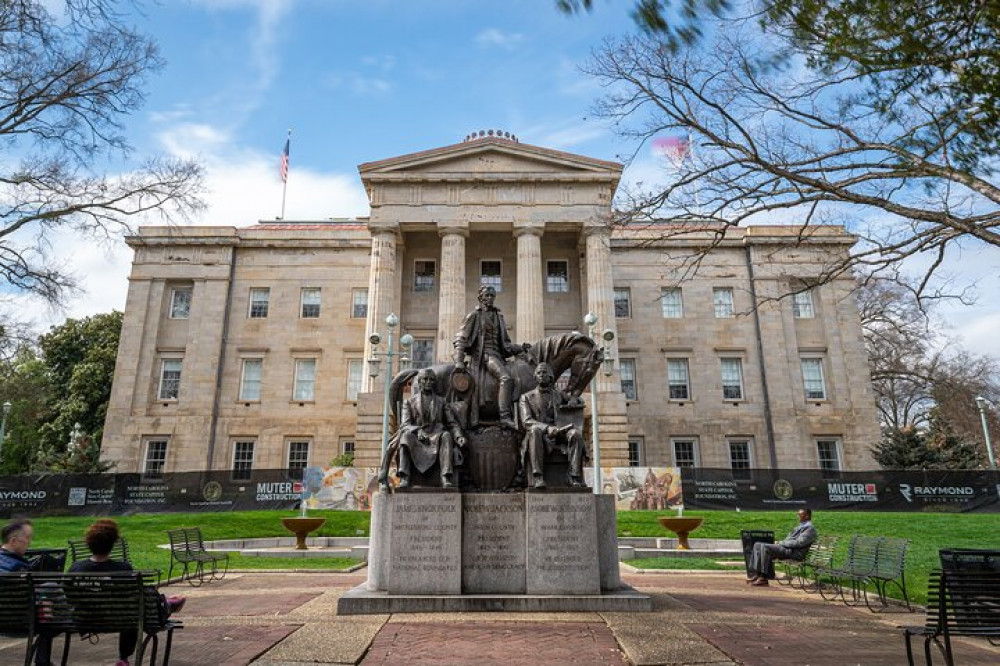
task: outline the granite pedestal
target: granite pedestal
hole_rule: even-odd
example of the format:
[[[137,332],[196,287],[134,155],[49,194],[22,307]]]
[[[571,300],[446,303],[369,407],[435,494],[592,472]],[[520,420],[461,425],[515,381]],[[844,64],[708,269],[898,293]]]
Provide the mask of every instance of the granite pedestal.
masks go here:
[[[519,611],[651,611],[651,598],[622,585],[618,570],[614,498],[585,492],[493,492],[467,493],[427,492],[380,495],[373,507],[372,555],[369,581],[339,598],[338,614],[422,612]]]

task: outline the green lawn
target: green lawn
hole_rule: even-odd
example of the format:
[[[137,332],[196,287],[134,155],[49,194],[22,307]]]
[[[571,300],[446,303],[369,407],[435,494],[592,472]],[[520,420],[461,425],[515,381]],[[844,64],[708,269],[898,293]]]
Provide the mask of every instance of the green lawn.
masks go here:
[[[134,565],[142,569],[161,569],[165,575],[169,565],[169,551],[157,547],[168,543],[167,530],[179,527],[199,526],[206,540],[215,540],[260,537],[293,536],[280,524],[280,518],[296,515],[288,511],[248,511],[187,514],[145,514],[115,517],[128,544]],[[298,558],[249,557],[233,554],[230,560],[230,568],[277,569],[286,568],[307,569],[343,569],[358,564],[356,560],[335,557]],[[33,518],[35,529],[34,547],[65,547],[67,539],[81,539],[87,527],[95,519],[87,517]],[[312,511],[309,516],[324,517],[328,521],[311,536],[368,536],[369,513],[358,511]]]
[[[911,540],[906,560],[905,576],[911,599],[921,603],[926,602],[926,588],[929,571],[939,566],[938,549],[950,548],[1000,549],[1000,514],[888,513],[831,511],[814,513],[813,521],[818,533],[842,536],[839,549],[846,549],[847,539],[852,534],[901,537]],[[704,516],[705,522],[691,537],[738,539],[740,530],[747,529],[774,530],[777,539],[784,537],[795,525],[797,520],[793,512],[755,512],[685,511],[685,516]],[[622,511],[618,513],[618,533],[622,536],[673,536],[658,524],[656,516],[675,512]],[[658,558],[651,563],[651,568],[690,568],[679,559]],[[631,560],[629,564],[642,567],[644,560]]]
[[[820,534],[831,534],[846,537],[856,533],[902,537],[912,540],[906,566],[907,583],[913,597],[919,601],[926,598],[927,573],[938,566],[938,549],[955,547],[1000,549],[1000,514],[883,513],[832,511],[816,513],[814,522]],[[168,552],[156,546],[167,543],[166,530],[183,526],[200,526],[207,540],[289,535],[280,524],[280,518],[294,514],[286,511],[255,511],[247,512],[182,514],[144,514],[117,518],[128,541],[137,567],[167,569],[169,562]],[[741,529],[771,529],[780,539],[795,526],[794,512],[754,512],[688,511],[685,515],[704,516],[705,524],[691,536],[738,539]],[[80,538],[92,519],[84,517],[40,518],[36,520],[35,547],[63,547],[68,538]],[[309,514],[324,517],[328,520],[315,536],[368,536],[369,513],[357,511],[314,511]],[[337,558],[280,559],[234,556],[232,566],[236,568],[303,568],[342,569],[356,562]],[[657,521],[658,512],[624,511],[618,513],[618,533],[622,536],[671,536]],[[661,558],[658,566],[686,569],[701,565],[722,568],[701,559],[689,560]],[[645,564],[642,560],[632,560],[633,565]]]

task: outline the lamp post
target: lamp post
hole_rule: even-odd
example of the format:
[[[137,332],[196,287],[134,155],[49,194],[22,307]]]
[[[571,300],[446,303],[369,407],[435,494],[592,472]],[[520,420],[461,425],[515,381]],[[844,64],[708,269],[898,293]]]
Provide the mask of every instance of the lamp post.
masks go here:
[[[370,376],[374,379],[379,375],[380,356],[384,356],[386,360],[386,373],[384,381],[384,393],[381,448],[381,455],[383,459],[388,449],[388,436],[390,401],[390,387],[393,374],[393,357],[400,356],[400,362],[410,360],[403,355],[413,345],[413,337],[409,334],[404,334],[398,342],[402,350],[397,351],[394,344],[394,332],[399,323],[399,319],[394,313],[390,313],[385,320],[388,329],[386,351],[378,351],[378,346],[381,341],[381,336],[377,333],[372,333],[368,338],[373,347],[372,356],[369,360]]]
[[[2,406],[2,420],[0,420],[0,454],[2,454],[2,449],[5,442],[6,434],[6,428],[7,420],[12,408],[12,404],[8,401],[5,401]]]
[[[594,494],[600,494],[602,485],[598,425],[598,402],[596,381],[592,380],[590,388],[592,421],[591,427],[594,473],[593,490]],[[606,344],[611,342],[615,336],[614,332],[610,329],[606,329],[602,334],[602,338],[605,344],[601,348],[604,353],[604,357],[602,363],[604,374],[610,376],[613,370],[614,359],[607,355],[607,348]],[[589,337],[597,342],[594,334],[599,319],[597,315],[589,311],[584,317],[583,321],[587,327]]]
[[[995,470],[997,469],[996,461],[993,450],[986,418],[985,408],[988,402],[987,399],[981,396],[977,396],[976,401],[980,414],[984,437],[987,451],[991,468]]]

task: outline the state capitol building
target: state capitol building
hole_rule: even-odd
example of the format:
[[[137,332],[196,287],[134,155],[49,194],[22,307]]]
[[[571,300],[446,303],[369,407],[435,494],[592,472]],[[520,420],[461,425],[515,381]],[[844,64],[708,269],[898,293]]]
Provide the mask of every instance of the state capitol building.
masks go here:
[[[102,451],[123,472],[140,472],[151,478],[178,471],[231,470],[234,478],[247,478],[254,469],[300,470],[352,451],[359,467],[375,467],[379,461],[389,313],[398,315],[395,340],[408,333],[414,341],[406,356],[414,367],[452,361],[452,341],[482,284],[494,286],[514,344],[576,330],[586,334],[585,313],[597,314],[595,338],[608,328],[616,336],[607,346],[614,363],[595,377],[602,465],[733,468],[869,469],[874,465],[869,452],[879,434],[868,363],[850,276],[807,289],[829,264],[845,257],[856,240],[841,227],[754,226],[730,229],[691,273],[690,254],[714,239],[704,229],[611,226],[612,204],[623,165],[526,144],[498,135],[363,164],[358,169],[371,205],[368,219],[260,223],[249,227],[145,227],[127,241],[135,252]],[[372,378],[371,358],[380,358],[380,373]],[[378,348],[368,341],[372,332],[382,335]]]

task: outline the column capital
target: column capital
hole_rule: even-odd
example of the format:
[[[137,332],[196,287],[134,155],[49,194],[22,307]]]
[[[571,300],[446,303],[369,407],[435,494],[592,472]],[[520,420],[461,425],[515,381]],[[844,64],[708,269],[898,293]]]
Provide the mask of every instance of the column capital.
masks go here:
[[[368,223],[368,230],[372,237],[388,234],[398,235],[400,231],[398,223],[391,223],[384,222],[380,223]]]
[[[457,235],[467,239],[470,233],[468,223],[464,222],[447,221],[447,222],[438,221],[436,224],[438,233],[441,238],[450,235]]]
[[[589,237],[591,236],[602,237],[609,237],[611,233],[611,229],[609,225],[602,223],[596,224],[585,224],[582,228],[582,235]]]
[[[543,236],[544,232],[544,224],[532,223],[519,223],[515,222],[513,230],[513,236],[517,238],[527,235],[539,237]]]

